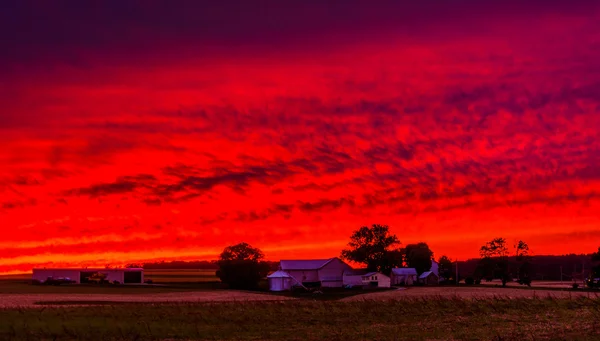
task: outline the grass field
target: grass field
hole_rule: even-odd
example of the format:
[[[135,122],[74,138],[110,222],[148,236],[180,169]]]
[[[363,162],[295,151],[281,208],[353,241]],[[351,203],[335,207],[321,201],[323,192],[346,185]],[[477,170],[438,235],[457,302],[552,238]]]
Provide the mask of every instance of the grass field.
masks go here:
[[[297,300],[277,302],[181,304],[128,304],[87,307],[56,307],[40,309],[0,309],[0,340],[256,340],[550,340],[589,340],[600,339],[600,300],[583,298],[575,299],[506,299],[492,298],[477,300],[439,297],[401,300],[344,302],[340,301],[317,301]]]

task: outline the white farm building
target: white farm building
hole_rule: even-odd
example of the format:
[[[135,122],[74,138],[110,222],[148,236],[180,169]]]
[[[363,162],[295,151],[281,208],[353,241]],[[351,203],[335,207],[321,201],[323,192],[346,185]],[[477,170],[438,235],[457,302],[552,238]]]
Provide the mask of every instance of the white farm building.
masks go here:
[[[391,277],[390,275],[392,285],[412,285],[417,282],[418,276],[417,272],[415,268],[394,268],[391,272]]]
[[[350,266],[335,256],[334,258],[325,259],[303,260],[280,260],[280,270],[288,274],[291,278],[292,286],[299,282],[306,287],[343,287],[343,277],[344,271],[351,270]]]
[[[349,270],[344,272],[343,278],[343,282],[344,286],[349,287],[357,287],[380,288],[389,288],[391,285],[391,281],[389,277],[379,272],[370,272],[365,269],[359,269],[355,270]]]
[[[291,290],[293,286],[298,283],[286,272],[281,270],[279,270],[267,276],[268,281],[269,285],[269,289],[272,291],[287,291]]]
[[[41,269],[33,269],[32,279],[42,283],[50,279],[59,279],[71,281],[78,284],[87,283],[90,277],[96,274],[101,274],[105,275],[105,280],[112,283],[117,282],[121,284],[140,284],[144,283],[144,271],[140,268],[119,268],[115,269],[95,268],[45,268]]]

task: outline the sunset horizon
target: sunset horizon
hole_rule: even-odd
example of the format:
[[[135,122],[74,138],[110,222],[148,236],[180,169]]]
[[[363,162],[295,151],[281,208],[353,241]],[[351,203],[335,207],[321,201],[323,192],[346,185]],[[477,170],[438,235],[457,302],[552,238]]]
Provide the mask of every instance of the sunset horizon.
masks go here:
[[[262,250],[267,260],[339,257],[354,230],[374,224],[388,225],[403,245],[425,241],[438,259],[442,254],[459,261],[479,257],[480,247],[493,238],[504,237],[510,247],[520,239],[528,243],[531,255],[591,254],[598,250],[600,233],[600,3],[592,1],[481,1],[403,3],[383,0],[376,7],[360,1],[334,1],[324,4],[308,1],[266,1],[262,7],[245,1],[223,1],[217,4],[182,0],[177,6],[160,1],[134,2],[108,1],[91,6],[72,1],[46,2],[8,1],[7,11],[0,11],[0,39],[5,46],[0,61],[0,274],[28,273],[35,267],[121,266],[133,262],[215,260],[226,246],[244,242]]]

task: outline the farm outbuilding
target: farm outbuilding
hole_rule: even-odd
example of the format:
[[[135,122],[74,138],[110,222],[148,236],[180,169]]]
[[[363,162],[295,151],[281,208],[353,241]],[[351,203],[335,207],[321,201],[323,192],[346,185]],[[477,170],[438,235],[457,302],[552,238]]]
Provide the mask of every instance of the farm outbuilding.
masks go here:
[[[301,284],[307,287],[343,287],[343,275],[344,271],[351,270],[350,266],[335,256],[334,258],[309,260],[280,260],[280,269],[290,275],[293,281]]]
[[[389,288],[391,285],[390,277],[387,276],[379,272],[372,272],[365,269],[352,269],[344,272],[343,277],[344,287],[359,287],[382,288]]]
[[[419,277],[419,282],[426,285],[435,285],[439,284],[439,277],[432,271],[427,271],[422,273]]]
[[[391,278],[379,272],[370,272],[362,276],[362,280],[365,286],[371,287],[384,288],[389,288],[391,285]]]
[[[269,285],[269,291],[286,291],[291,290],[294,284],[296,284],[295,280],[286,272],[281,270],[279,270],[267,276]]]
[[[418,276],[417,272],[415,268],[393,268],[390,277],[391,281],[391,285],[405,285],[407,286],[412,285],[417,282]]]
[[[43,283],[50,278],[55,279],[60,279],[70,281],[77,284],[85,283],[89,282],[89,278],[96,274],[101,274],[105,276],[105,280],[112,283],[117,282],[121,284],[140,284],[144,283],[144,270],[140,268],[119,268],[115,269],[95,268],[45,268],[41,269],[33,269],[32,279]]]

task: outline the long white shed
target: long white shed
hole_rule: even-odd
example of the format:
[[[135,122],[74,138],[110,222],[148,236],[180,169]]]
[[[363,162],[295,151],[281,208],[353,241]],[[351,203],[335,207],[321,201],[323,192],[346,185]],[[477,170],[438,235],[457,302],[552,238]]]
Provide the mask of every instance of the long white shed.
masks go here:
[[[114,269],[98,268],[37,268],[33,270],[32,279],[43,283],[50,278],[57,279],[66,279],[78,284],[84,283],[88,282],[88,278],[98,273],[106,275],[106,280],[110,282],[118,282],[122,284],[140,284],[144,283],[144,270],[141,268],[118,268]]]

